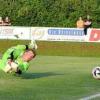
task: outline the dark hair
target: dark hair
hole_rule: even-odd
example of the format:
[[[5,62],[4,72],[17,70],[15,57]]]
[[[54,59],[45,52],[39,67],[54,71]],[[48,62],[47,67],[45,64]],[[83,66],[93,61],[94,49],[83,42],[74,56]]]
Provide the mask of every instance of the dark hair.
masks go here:
[[[26,50],[30,49],[29,48],[27,44],[26,46]]]
[[[10,54],[10,57],[6,58],[9,59],[14,60],[14,54],[13,56],[14,51],[13,50]]]

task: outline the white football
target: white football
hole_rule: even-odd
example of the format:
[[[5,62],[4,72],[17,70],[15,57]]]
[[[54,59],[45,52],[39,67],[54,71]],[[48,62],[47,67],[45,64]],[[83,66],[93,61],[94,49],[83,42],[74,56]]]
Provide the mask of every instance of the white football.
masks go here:
[[[95,79],[100,79],[100,67],[98,66],[94,68],[93,67],[92,74]]]

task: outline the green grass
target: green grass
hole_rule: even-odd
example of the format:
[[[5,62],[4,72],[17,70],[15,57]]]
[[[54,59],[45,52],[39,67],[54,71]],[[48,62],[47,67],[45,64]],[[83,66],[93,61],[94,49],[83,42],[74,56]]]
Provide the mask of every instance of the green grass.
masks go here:
[[[100,57],[100,43],[89,43],[73,42],[50,42],[52,41],[48,42],[44,41],[45,42],[41,41],[37,41],[38,47],[37,54],[40,55],[46,55],[61,56],[74,56],[89,57]],[[14,46],[18,44],[27,44],[30,42],[28,41],[23,41],[7,40],[0,40],[0,52],[2,53],[7,49],[12,46]]]
[[[93,78],[91,74],[91,71],[94,66],[100,65],[100,58],[90,57],[75,57],[57,56],[37,56],[36,59],[30,62],[30,67],[28,71],[27,72],[20,76],[16,76],[11,74],[6,74],[1,71],[0,72],[0,100],[79,100],[79,99],[89,95],[92,95],[100,92],[100,81]]]

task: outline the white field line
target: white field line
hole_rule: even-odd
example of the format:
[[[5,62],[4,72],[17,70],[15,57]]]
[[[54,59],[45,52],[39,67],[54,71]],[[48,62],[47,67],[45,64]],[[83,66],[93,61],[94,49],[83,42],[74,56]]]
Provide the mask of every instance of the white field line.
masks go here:
[[[95,97],[100,97],[100,93],[98,94],[91,95],[80,99],[78,100],[89,100],[97,98]]]

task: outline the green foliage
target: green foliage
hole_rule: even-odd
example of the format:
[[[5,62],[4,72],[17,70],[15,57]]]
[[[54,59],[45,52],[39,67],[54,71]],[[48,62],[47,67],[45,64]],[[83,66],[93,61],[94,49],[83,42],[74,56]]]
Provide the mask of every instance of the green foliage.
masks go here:
[[[93,21],[93,27],[99,27],[100,21],[100,17],[99,19],[100,13],[100,8],[99,3],[100,5],[100,0],[0,0],[0,5],[1,3],[0,10],[0,16],[5,17],[5,16],[9,16],[10,17],[12,21],[12,25],[25,26],[40,26],[63,27],[75,27],[76,22],[80,15],[81,16],[84,18],[88,15],[90,15],[90,16]]]

